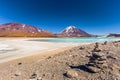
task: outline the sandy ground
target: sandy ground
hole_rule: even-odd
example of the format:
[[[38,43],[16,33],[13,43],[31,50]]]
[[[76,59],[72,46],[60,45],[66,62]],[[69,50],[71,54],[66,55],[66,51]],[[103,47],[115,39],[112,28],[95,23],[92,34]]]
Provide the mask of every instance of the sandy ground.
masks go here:
[[[22,58],[23,61],[23,57],[25,60],[25,57],[31,56],[33,58],[30,60],[33,60],[35,55],[39,56],[40,59],[40,55],[42,57],[44,57],[48,55],[52,55],[58,53],[58,52],[66,50],[66,49],[74,47],[79,45],[81,44],[76,43],[72,44],[74,43],[63,43],[47,42],[32,41],[28,41],[30,40],[39,39],[37,38],[0,38],[0,63],[11,61]]]
[[[90,58],[92,58],[95,48],[96,44],[95,43],[87,45],[78,46],[74,44],[73,47],[73,48],[68,49],[68,46],[72,45],[70,44],[64,44],[64,48],[60,46],[63,46],[62,43],[58,43],[58,44],[49,43],[49,48],[50,46],[50,44],[52,44],[53,48],[49,51],[43,52],[43,54],[46,54],[46,57],[44,58],[41,57],[42,53],[35,54],[34,56],[27,57],[23,57],[19,59],[10,61],[0,65],[0,80],[120,80],[120,41],[116,41],[112,42],[108,42],[98,43],[98,45],[99,45],[97,50],[101,50],[97,52],[97,54],[102,53],[105,55],[103,56],[102,56],[106,61],[104,66],[106,66],[107,67],[102,67],[103,65],[98,69],[97,67],[96,69],[95,63],[93,66],[95,67],[91,70],[99,70],[100,68],[100,71],[95,73],[92,72],[86,68],[86,63],[87,65],[90,61]],[[21,39],[23,40],[18,40],[20,46],[20,42],[23,43],[33,43],[37,45],[39,43],[37,42],[31,42]],[[55,45],[60,47],[60,49],[52,50],[54,47],[55,49]],[[12,44],[13,44],[12,41],[17,43],[17,41],[9,40],[11,43]],[[1,46],[6,47],[8,48],[6,49],[11,49],[11,47],[9,48],[9,46]],[[98,64],[101,65],[101,64],[102,63]],[[50,55],[53,54],[55,55]],[[39,44],[41,44],[40,42]],[[17,56],[16,54],[15,56]],[[76,46],[78,47],[75,47]],[[94,58],[95,60],[95,57]]]

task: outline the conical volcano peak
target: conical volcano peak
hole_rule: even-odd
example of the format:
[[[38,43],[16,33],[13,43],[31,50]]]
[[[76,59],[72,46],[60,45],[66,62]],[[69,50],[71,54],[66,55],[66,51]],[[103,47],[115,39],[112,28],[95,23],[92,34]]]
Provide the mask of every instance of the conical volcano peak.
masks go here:
[[[78,28],[75,26],[69,26],[67,28],[69,29],[74,28]]]
[[[62,34],[67,35],[65,36],[76,37],[81,37],[81,36],[85,37],[90,36],[89,34],[84,31],[80,29],[75,26],[69,26],[63,30]]]

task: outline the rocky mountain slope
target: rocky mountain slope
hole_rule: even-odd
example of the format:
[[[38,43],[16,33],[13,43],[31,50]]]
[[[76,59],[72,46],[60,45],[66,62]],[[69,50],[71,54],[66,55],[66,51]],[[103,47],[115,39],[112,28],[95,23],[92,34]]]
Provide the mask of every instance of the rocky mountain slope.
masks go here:
[[[68,27],[62,31],[61,35],[63,35],[69,37],[90,37],[91,35],[84,31],[74,26],[70,26]]]
[[[11,22],[13,23],[8,23],[0,25],[0,36],[3,37],[49,37],[54,36],[51,32],[36,28],[37,27],[27,25],[25,24],[18,23],[16,22]]]

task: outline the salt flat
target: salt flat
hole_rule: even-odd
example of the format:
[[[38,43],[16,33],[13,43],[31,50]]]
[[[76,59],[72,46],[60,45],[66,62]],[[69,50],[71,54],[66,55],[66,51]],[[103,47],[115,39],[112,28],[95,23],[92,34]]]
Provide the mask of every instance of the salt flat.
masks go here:
[[[81,44],[76,43],[72,44],[74,43],[64,43],[60,42],[62,43],[47,42],[34,41],[30,41],[31,39],[34,40],[34,38],[23,39],[22,37],[22,39],[20,38],[14,39],[16,38],[10,39],[6,38],[4,39],[0,39],[0,63],[6,62],[17,59],[30,56],[38,54],[43,54],[50,51],[55,51],[53,50],[64,48],[76,46]]]

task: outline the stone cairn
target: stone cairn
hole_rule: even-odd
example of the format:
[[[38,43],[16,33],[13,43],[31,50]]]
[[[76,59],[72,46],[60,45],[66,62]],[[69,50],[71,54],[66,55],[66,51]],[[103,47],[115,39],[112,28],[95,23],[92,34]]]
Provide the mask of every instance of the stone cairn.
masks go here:
[[[100,72],[101,71],[105,69],[106,67],[107,69],[107,60],[105,59],[107,59],[104,52],[103,53],[101,49],[99,49],[99,46],[97,42],[95,46],[95,47],[92,52],[92,55],[89,60],[88,64],[86,64],[86,68],[90,71],[94,73]]]

